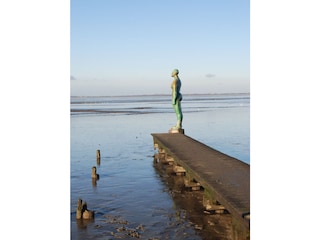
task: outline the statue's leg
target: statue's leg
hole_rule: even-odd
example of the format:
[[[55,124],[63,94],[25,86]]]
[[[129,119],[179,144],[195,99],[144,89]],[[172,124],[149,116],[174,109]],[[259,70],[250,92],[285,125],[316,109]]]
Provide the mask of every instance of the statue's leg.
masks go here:
[[[175,127],[176,128],[180,129],[181,127],[182,129],[182,122],[183,116],[181,108],[181,102],[179,101],[174,105],[174,109],[177,117],[177,123]]]
[[[179,101],[178,104],[178,114],[179,112],[178,116],[178,120],[182,123],[183,117],[181,105],[181,101]]]

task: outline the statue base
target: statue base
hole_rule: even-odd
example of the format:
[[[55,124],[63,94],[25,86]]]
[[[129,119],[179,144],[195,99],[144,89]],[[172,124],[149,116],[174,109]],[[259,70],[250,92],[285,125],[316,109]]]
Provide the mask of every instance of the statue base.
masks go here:
[[[169,129],[168,133],[179,133],[184,134],[184,129],[180,128],[182,129],[178,129],[172,128],[170,129]]]

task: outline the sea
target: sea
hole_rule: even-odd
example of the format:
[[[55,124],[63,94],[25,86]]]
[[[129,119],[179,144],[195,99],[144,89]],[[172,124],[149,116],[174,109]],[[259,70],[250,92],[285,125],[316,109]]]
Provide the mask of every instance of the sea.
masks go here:
[[[70,107],[70,143],[70,175],[71,179],[70,208],[70,229],[71,239],[215,239],[233,239],[234,235],[228,214],[218,215],[206,214],[201,205],[201,192],[181,189],[179,177],[171,176],[164,166],[160,166],[154,161],[155,151],[151,133],[166,133],[176,122],[176,116],[171,104],[171,95],[134,95],[132,96],[72,96]],[[215,149],[250,165],[250,93],[231,94],[185,94],[181,103],[183,115],[183,127],[185,134]],[[78,198],[85,202],[89,210],[93,211],[95,216],[93,220],[76,220],[76,213]],[[97,181],[91,179],[91,169],[95,166],[100,177]],[[95,157],[98,149],[100,153],[100,161]]]

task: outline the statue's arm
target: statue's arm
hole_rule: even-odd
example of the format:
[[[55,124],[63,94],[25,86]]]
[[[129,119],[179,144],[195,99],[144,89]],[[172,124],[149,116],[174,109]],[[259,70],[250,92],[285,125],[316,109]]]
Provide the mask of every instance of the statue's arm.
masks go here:
[[[175,105],[176,104],[177,94],[177,90],[176,83],[175,81],[172,85],[172,104]]]

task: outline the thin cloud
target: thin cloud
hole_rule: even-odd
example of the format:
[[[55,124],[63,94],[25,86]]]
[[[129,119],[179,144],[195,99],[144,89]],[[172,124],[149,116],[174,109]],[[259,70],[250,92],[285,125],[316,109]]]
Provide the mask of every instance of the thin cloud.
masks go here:
[[[215,77],[215,74],[213,74],[209,73],[205,75],[207,78],[211,78]]]
[[[70,78],[70,80],[76,80],[76,78],[75,77],[71,75]]]

